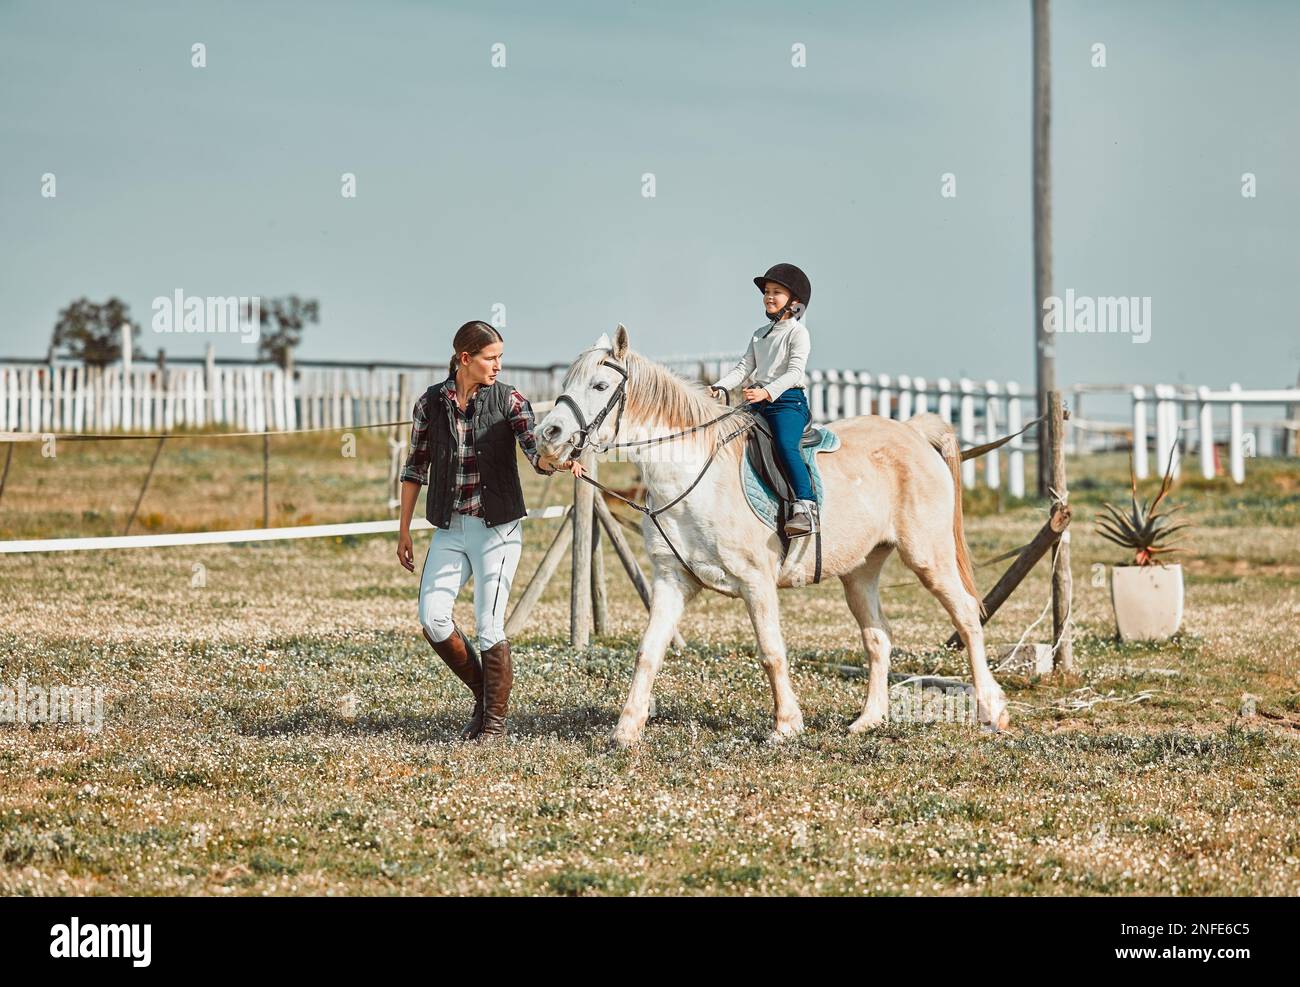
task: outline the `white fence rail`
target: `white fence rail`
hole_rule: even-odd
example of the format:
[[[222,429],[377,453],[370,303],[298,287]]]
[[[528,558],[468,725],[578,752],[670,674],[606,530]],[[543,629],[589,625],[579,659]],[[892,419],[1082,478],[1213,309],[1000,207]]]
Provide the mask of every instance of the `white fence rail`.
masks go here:
[[[1072,386],[1072,443],[1069,451],[1082,455],[1106,448],[1132,448],[1134,456],[1134,469],[1139,478],[1162,475],[1174,448],[1173,473],[1181,474],[1181,457],[1195,452],[1202,476],[1209,479],[1223,472],[1220,452],[1226,453],[1228,475],[1237,483],[1244,482],[1246,461],[1256,458],[1296,456],[1300,425],[1300,387],[1244,390],[1235,382],[1225,389],[1181,385],[1081,384]],[[1127,412],[1110,419],[1083,413],[1083,404],[1098,399],[1128,404]]]
[[[934,412],[956,427],[962,447],[970,447],[1019,430],[1027,419],[1023,402],[1028,399],[1031,418],[1034,397],[1023,398],[1018,383],[1011,382],[938,379],[848,370],[811,370],[807,377],[808,400],[815,423],[867,414],[905,420],[919,413]],[[1025,453],[1036,448],[1029,432],[979,459],[965,461],[961,467],[963,487],[974,488],[981,477],[985,485],[994,490],[1002,487],[1004,460],[1006,489],[1013,497],[1025,496]]]
[[[1133,426],[1135,471],[1140,478],[1152,473],[1162,475],[1172,455],[1172,471],[1176,477],[1181,471],[1180,458],[1195,443],[1202,475],[1212,479],[1216,474],[1216,409],[1220,410],[1221,425],[1228,447],[1228,473],[1237,484],[1244,483],[1246,460],[1268,453],[1294,451],[1297,412],[1300,407],[1300,389],[1243,390],[1237,382],[1222,391],[1202,386],[1193,390],[1158,384],[1149,391],[1140,385],[1132,389]],[[1285,418],[1252,424],[1248,431],[1244,418],[1244,409],[1248,407],[1279,406],[1285,408]],[[1155,464],[1148,463],[1145,438],[1149,411],[1154,413]],[[1267,449],[1261,448],[1263,437],[1269,438]],[[1273,436],[1280,432],[1282,440],[1275,443]]]

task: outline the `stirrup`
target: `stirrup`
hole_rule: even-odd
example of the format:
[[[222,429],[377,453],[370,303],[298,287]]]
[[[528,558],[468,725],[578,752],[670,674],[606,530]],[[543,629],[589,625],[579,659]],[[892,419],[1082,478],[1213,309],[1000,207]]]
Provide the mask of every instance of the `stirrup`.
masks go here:
[[[807,513],[795,513],[792,507],[790,515],[783,522],[783,532],[787,538],[792,539],[810,536],[816,534],[819,528],[819,519],[817,506],[815,502],[810,502]],[[807,530],[791,530],[791,524],[798,518],[807,518]]]

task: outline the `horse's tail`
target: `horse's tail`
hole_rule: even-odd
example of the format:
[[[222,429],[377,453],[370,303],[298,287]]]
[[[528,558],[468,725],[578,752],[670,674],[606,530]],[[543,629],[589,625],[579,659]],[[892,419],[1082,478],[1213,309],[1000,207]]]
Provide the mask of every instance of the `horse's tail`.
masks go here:
[[[912,427],[941,455],[948,467],[952,478],[954,498],[953,529],[958,569],[963,586],[976,599],[981,618],[986,616],[985,609],[974,580],[973,566],[964,533],[960,469],[961,465],[960,450],[956,434],[952,426],[938,415],[933,413],[924,413],[907,419],[906,424]]]

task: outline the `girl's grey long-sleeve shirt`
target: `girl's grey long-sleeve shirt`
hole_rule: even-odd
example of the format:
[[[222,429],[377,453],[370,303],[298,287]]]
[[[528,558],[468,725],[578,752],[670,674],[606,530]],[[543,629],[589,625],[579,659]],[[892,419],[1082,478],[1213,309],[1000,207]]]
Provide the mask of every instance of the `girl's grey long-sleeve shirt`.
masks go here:
[[[809,331],[797,318],[789,318],[773,326],[769,322],[755,331],[744,355],[735,367],[712,386],[730,391],[743,382],[751,382],[766,389],[774,401],[786,390],[803,384],[806,364],[811,348]]]

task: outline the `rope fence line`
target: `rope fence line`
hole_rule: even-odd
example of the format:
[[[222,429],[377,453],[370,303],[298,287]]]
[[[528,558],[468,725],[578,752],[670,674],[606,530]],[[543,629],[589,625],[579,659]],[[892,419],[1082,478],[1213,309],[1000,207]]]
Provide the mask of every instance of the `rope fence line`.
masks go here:
[[[269,430],[222,432],[81,433],[25,432],[0,432],[0,442],[7,443],[40,442],[52,438],[57,442],[143,440],[154,439],[198,439],[269,436],[283,436],[288,437],[317,432],[343,432],[357,430],[408,426],[413,423],[410,419],[387,422],[301,428],[290,430]]]
[[[277,429],[222,432],[157,432],[103,433],[33,432],[10,432],[0,431],[0,443],[42,442],[52,438],[56,441],[114,441],[160,439],[195,439],[272,436],[291,437],[310,433],[329,432],[345,432],[364,429],[397,428],[413,425],[413,419],[345,425],[332,425],[286,429]],[[550,412],[555,402],[549,401],[531,402],[534,412]]]

